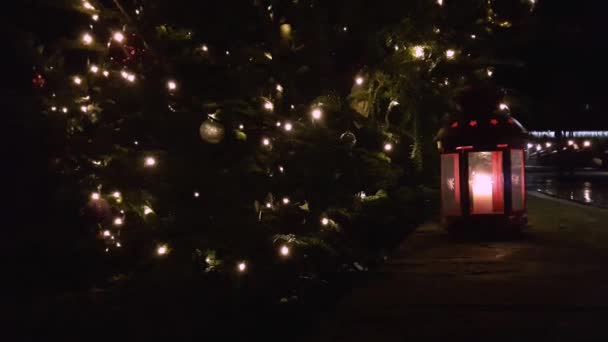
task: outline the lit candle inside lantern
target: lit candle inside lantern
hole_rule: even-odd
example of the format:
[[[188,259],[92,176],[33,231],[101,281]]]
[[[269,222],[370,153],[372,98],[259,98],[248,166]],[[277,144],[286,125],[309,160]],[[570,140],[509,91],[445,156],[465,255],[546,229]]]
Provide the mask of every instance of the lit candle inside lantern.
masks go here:
[[[473,211],[476,213],[489,213],[493,212],[493,203],[492,199],[493,189],[493,183],[492,178],[490,175],[479,173],[474,173],[472,181],[472,189]]]

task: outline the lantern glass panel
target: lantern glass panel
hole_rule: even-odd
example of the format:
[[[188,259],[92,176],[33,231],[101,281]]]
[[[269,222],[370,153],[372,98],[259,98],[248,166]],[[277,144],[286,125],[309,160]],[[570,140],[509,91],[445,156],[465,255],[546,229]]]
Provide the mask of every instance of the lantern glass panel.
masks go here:
[[[469,176],[470,212],[473,214],[500,214],[504,213],[504,192],[502,160],[502,151],[494,151],[492,152],[469,152],[468,156],[469,168],[468,172]]]
[[[525,210],[525,185],[524,162],[524,155],[523,150],[511,150],[511,180],[512,202],[512,211],[520,211]]]
[[[459,160],[459,155],[456,153],[452,154],[441,154],[441,186],[442,208],[443,214],[449,216],[457,216],[461,215],[460,194]]]

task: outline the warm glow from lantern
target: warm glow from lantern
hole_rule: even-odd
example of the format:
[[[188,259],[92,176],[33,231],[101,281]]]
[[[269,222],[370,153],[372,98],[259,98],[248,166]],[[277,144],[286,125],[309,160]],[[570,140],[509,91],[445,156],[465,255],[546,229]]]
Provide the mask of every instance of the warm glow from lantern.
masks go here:
[[[493,212],[493,206],[492,199],[493,183],[492,178],[490,175],[479,173],[475,173],[472,182],[472,189],[473,207],[475,208],[475,212],[484,213]]]

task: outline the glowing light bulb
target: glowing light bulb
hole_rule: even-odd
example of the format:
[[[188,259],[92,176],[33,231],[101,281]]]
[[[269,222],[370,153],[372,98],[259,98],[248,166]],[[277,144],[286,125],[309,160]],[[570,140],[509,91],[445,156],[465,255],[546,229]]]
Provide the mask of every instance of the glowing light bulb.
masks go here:
[[[144,214],[144,215],[148,215],[154,212],[153,211],[149,206],[145,206],[143,207],[144,211],[143,210]]]
[[[290,199],[288,197],[284,197],[282,200],[283,204],[288,204],[290,203]]]
[[[417,46],[413,47],[413,56],[416,58],[420,59],[424,57],[424,48],[421,46]]]
[[[145,166],[150,167],[154,166],[156,165],[156,161],[154,157],[146,157],[145,162]]]
[[[384,150],[387,151],[387,152],[392,150],[393,148],[392,144],[390,143],[386,143],[384,146]]]
[[[95,8],[95,7],[91,5],[88,1],[83,1],[83,7],[88,10],[94,10]]]
[[[586,147],[590,147],[591,145],[591,141],[586,140],[586,141],[583,142],[583,146]]]
[[[365,82],[364,81],[363,77],[356,77],[355,82],[357,85],[361,85]]]
[[[158,246],[156,251],[157,255],[162,256],[167,254],[168,250],[168,246],[163,244]]]
[[[114,224],[114,225],[118,226],[123,225],[124,221],[122,218],[118,217],[116,218],[115,218],[113,222]]]
[[[112,195],[113,197],[119,199],[117,198],[121,198],[121,193],[118,191],[114,191]]]
[[[285,131],[292,131],[293,127],[291,123],[285,123],[284,126]]]
[[[571,146],[575,143],[574,142],[573,140],[569,140],[567,144],[569,145],[567,146]]]
[[[99,19],[99,15],[95,14],[92,15],[92,20],[97,21]]]
[[[105,69],[102,73],[104,77],[108,77],[109,76],[109,72],[106,70]]]
[[[193,196],[196,198],[200,197],[200,193],[198,192],[194,192]]]
[[[274,104],[273,103],[269,101],[265,101],[264,104],[264,109],[268,110],[269,111],[273,111],[274,107]]]
[[[94,192],[90,194],[92,195],[90,196],[92,200],[99,200],[101,196],[100,195],[98,192]]]
[[[272,203],[268,202],[265,204],[266,208],[270,209],[271,207],[272,209]]]
[[[244,129],[244,125],[241,124],[238,126],[240,130],[243,130]]]
[[[549,142],[548,142],[544,145],[548,148],[552,146],[553,145]]]
[[[63,113],[68,113],[68,108],[67,107],[63,107],[62,110]]]
[[[489,68],[486,70],[488,76],[491,77],[492,77],[493,73],[493,70]]]
[[[82,40],[85,45],[89,45],[93,42],[93,38],[91,34],[87,33],[84,33],[82,37]]]
[[[272,54],[269,52],[265,52],[264,55],[267,59],[272,60],[273,58]]]
[[[176,82],[172,80],[171,80],[167,82],[167,88],[171,91],[172,91],[176,90],[177,86]]]
[[[130,74],[127,76],[127,80],[132,83],[135,81],[135,76],[134,74]]]
[[[533,144],[529,143],[528,142],[527,146],[529,149],[533,147]]]
[[[449,59],[453,59],[455,56],[455,51],[451,49],[450,49],[445,52],[447,58]]]
[[[90,71],[95,74],[99,71],[99,69],[96,65],[92,65],[90,68]]]
[[[242,273],[243,272],[246,270],[247,266],[245,262],[239,262],[237,266],[238,271]]]
[[[271,145],[270,144],[270,139],[266,138],[265,137],[262,141],[262,145],[267,146]]]
[[[279,92],[283,92],[284,89],[282,85],[278,84],[276,86],[276,90]]]
[[[471,34],[470,37],[471,39],[475,39],[478,37],[474,34]]]
[[[359,196],[361,199],[365,199],[366,198],[366,194],[363,190],[362,192],[360,192]]]
[[[542,146],[539,144],[537,144],[536,147],[537,151],[538,151],[542,150]]]
[[[125,37],[123,33],[119,31],[118,31],[114,33],[112,37],[114,41],[119,42],[117,43],[122,43],[124,41]]]
[[[111,233],[109,230],[104,230],[103,232],[103,236],[106,237],[110,237]]]
[[[437,0],[437,4],[440,6],[444,5],[443,4],[443,0]]]
[[[348,31],[348,27],[346,26],[345,26],[342,28],[344,32],[347,32]]]
[[[508,105],[504,103],[500,103],[499,105],[499,109],[502,110],[507,110],[509,109]]]
[[[129,73],[123,70],[122,72],[121,70],[121,76],[125,79],[127,79],[129,75]]]
[[[208,52],[208,48],[207,45],[202,45],[201,49],[203,50],[201,51]]]
[[[119,248],[122,246],[120,242],[116,242],[116,247],[120,247]]]
[[[327,226],[329,223],[329,219],[325,217],[321,219],[321,224],[325,226]]]
[[[282,123],[279,121],[276,122],[276,127],[281,127]]]
[[[283,256],[288,256],[290,253],[290,251],[288,247],[284,245],[282,246],[281,246],[280,250],[280,254]]]
[[[283,173],[284,171],[284,167],[283,166],[279,166],[279,168],[278,166],[279,172]]]
[[[315,108],[317,109],[313,109],[312,114],[312,116],[313,120],[317,120],[321,119],[323,113],[322,112],[320,108]]]
[[[55,112],[57,109],[57,107],[56,106],[52,106],[51,109],[51,111]]]
[[[85,113],[89,110],[88,109],[86,105],[85,107],[84,105],[80,107],[80,110]]]
[[[82,81],[82,79],[80,77],[76,76],[73,78],[73,82],[77,85],[81,85]]]

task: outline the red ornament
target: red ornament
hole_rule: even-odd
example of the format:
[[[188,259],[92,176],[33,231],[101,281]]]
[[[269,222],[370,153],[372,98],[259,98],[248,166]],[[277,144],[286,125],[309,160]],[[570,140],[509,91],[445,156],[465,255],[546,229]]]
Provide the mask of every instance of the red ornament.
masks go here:
[[[513,125],[514,124],[514,120],[511,118],[509,118],[508,121],[509,124]]]
[[[473,127],[477,126],[477,120],[471,120],[469,123],[470,126]]]
[[[498,120],[496,119],[492,119],[491,118],[490,123],[495,126],[498,124]]]
[[[459,126],[458,122],[453,122],[455,123],[452,123],[451,127],[453,128],[457,128]]]
[[[34,87],[39,89],[43,88],[46,82],[45,78],[39,73],[37,73],[32,80],[32,83]]]

